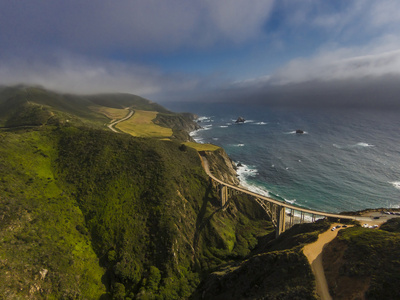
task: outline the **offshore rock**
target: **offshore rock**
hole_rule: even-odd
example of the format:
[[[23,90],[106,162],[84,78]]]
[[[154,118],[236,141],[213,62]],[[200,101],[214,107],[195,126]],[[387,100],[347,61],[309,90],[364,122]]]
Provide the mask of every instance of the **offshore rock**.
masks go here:
[[[299,129],[297,129],[296,132],[298,134],[302,134],[305,132],[303,130]]]
[[[242,117],[238,117],[238,119],[234,122],[237,123],[244,123],[245,121],[246,120]]]

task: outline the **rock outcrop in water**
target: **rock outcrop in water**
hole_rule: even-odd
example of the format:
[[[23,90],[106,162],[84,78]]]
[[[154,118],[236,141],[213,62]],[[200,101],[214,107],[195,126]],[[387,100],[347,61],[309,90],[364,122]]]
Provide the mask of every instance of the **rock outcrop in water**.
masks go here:
[[[299,129],[297,129],[296,132],[296,134],[302,134],[305,132],[303,130]]]
[[[238,119],[234,122],[237,123],[244,123],[245,121],[246,120],[242,117],[238,117]]]

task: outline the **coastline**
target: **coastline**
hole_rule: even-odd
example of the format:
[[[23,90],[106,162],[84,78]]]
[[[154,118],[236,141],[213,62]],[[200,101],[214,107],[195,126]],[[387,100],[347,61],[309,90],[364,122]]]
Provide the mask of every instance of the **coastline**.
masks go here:
[[[363,218],[363,222],[369,226],[377,225],[379,226],[388,220],[397,216],[389,213],[394,212],[398,212],[400,217],[400,208],[385,208],[368,208],[360,210],[348,211],[343,211],[336,214],[341,215],[354,215]],[[263,196],[271,197],[270,192],[251,184],[246,181],[246,173],[256,173],[258,170],[250,169],[246,169],[247,166],[239,162],[234,162],[227,154],[227,156],[233,165],[236,176],[239,182],[237,186]],[[196,132],[200,132],[203,130],[210,130],[212,125],[206,125],[205,128],[200,126],[200,128],[188,132],[195,142],[200,144],[204,144],[202,138],[196,138]],[[300,206],[298,204],[294,204],[295,200],[293,201],[288,200],[279,196],[280,199],[274,199],[280,201],[286,204],[291,204],[301,209],[305,208],[312,210],[312,208]],[[300,217],[295,215],[293,217],[293,224],[300,223]],[[290,209],[286,209],[286,216],[290,218]],[[194,120],[198,125],[197,120],[202,119],[207,119],[207,117],[200,117]],[[238,172],[241,168],[245,172]],[[218,146],[226,152],[223,147]],[[308,219],[307,215],[304,219]],[[367,220],[368,216],[371,220]]]

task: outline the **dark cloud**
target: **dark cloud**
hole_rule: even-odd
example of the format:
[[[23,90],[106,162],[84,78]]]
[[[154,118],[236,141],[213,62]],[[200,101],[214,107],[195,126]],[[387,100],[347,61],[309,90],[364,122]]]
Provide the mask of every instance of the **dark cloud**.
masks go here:
[[[255,103],[259,103],[271,106],[288,107],[311,107],[332,108],[337,107],[383,109],[400,109],[400,75],[386,75],[381,77],[357,79],[333,80],[328,82],[315,80],[301,83],[293,83],[282,85],[272,85],[268,83],[261,85],[254,85],[230,87],[206,91],[200,91],[196,94],[191,96],[191,100],[196,101],[244,103],[244,104]],[[168,95],[165,100],[172,101],[176,95]]]
[[[400,39],[397,34],[400,28],[399,3],[391,0],[373,1],[369,0],[339,1],[294,1],[255,0],[250,3],[240,0],[215,1],[211,0],[186,1],[182,0],[158,1],[154,0],[88,1],[39,1],[0,1],[0,84],[38,84],[58,91],[80,93],[103,92],[126,92],[139,94],[157,101],[173,100],[182,101],[218,101],[263,102],[273,105],[284,105],[398,107],[400,64]],[[273,61],[277,58],[286,62],[275,70],[265,70],[264,75],[251,79],[240,77],[241,70],[222,64],[223,68],[201,73],[194,68],[201,68],[201,63],[191,63],[178,69],[185,71],[170,73],[155,64],[145,64],[139,59],[149,53],[166,63],[171,52],[174,60],[165,64],[180,64],[179,53],[184,53],[186,63],[193,57],[192,53],[205,51],[212,61],[217,61],[222,55],[213,57],[213,51],[222,52],[236,47],[244,59],[233,55],[229,61],[232,66],[240,59],[237,65],[247,67],[242,73],[249,74],[262,74],[257,60]],[[298,50],[304,57],[295,57],[297,49],[291,42],[297,42],[297,47],[303,47],[302,37],[316,45],[317,49]],[[262,52],[272,44],[277,45],[287,55],[280,57],[276,51]],[[270,18],[271,11],[280,13],[278,18]],[[327,38],[314,42],[314,34]],[[295,50],[286,51],[293,46]],[[252,66],[246,62],[252,60]]]
[[[183,47],[191,49],[201,47],[209,47],[221,40],[232,43],[241,42],[255,38],[260,34],[262,25],[269,14],[274,0],[256,0],[250,5],[242,1],[219,1],[189,1],[175,0],[163,1],[149,0],[145,1],[123,0],[117,2],[109,0],[97,1],[80,1],[76,0],[60,1],[40,1],[20,0],[18,1],[1,1],[0,6],[0,42],[3,47],[19,51],[24,51],[30,48],[43,49],[62,49],[72,51],[99,53],[116,50],[130,52],[154,51],[159,53]]]

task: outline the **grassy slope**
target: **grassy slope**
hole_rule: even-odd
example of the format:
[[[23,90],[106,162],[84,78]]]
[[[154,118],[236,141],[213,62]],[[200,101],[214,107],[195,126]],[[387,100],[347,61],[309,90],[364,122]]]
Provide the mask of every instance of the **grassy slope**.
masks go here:
[[[239,212],[233,202],[231,210],[222,211],[218,201],[210,188],[208,180],[202,168],[196,151],[192,149],[180,150],[180,143],[134,138],[98,131],[80,131],[68,128],[60,141],[60,165],[66,180],[74,187],[76,196],[80,201],[89,230],[92,234],[96,251],[100,257],[105,257],[104,262],[112,274],[110,278],[112,286],[118,283],[123,283],[127,294],[159,294],[169,298],[188,297],[199,282],[199,275],[225,262],[244,257],[256,244],[256,236],[269,233],[271,229],[270,223],[262,220],[264,216],[260,208],[250,204],[250,212]],[[161,271],[161,279],[153,290],[146,287],[152,268]],[[257,229],[262,222],[264,230]]]
[[[171,299],[190,296],[204,274],[224,263],[242,259],[257,244],[257,237],[270,233],[271,227],[259,207],[250,204],[240,211],[234,201],[228,210],[222,211],[215,194],[210,188],[208,179],[202,168],[196,151],[189,148],[182,150],[179,142],[135,138],[106,131],[71,127],[45,127],[35,130],[1,131],[1,161],[0,176],[2,229],[0,237],[1,280],[0,295],[9,298],[27,296],[54,298],[69,297],[95,298],[104,293],[132,296],[139,294],[143,297],[158,295]],[[46,277],[41,281],[39,273],[48,270]]]
[[[324,266],[331,294],[337,299],[351,299],[357,297],[369,299],[400,299],[400,294],[398,288],[400,284],[400,233],[399,229],[400,219],[394,219],[381,227],[386,230],[374,230],[366,228],[356,227],[351,228],[345,231],[340,231],[338,237],[327,246],[323,253],[324,262]]]
[[[193,142],[185,142],[184,144],[189,147],[193,148],[198,151],[214,151],[219,149],[221,148],[217,146],[212,144],[201,144]]]
[[[103,106],[99,106],[95,105],[94,106],[90,106],[90,109],[98,113],[100,113],[104,115],[111,120],[116,120],[121,119],[125,117],[129,114],[129,110],[125,109],[113,108]]]
[[[94,127],[101,127],[109,121],[101,112],[92,111],[93,106],[100,106],[117,109],[122,109],[128,107],[139,110],[152,111],[171,115],[175,115],[159,105],[139,96],[128,94],[116,94],[82,95],[60,94],[39,87],[21,86],[3,87],[0,88],[0,127],[31,126],[47,124],[71,123],[77,125],[82,125]]]
[[[256,247],[251,253],[247,253],[247,259],[237,263],[227,264],[210,275],[198,288],[195,298],[200,299],[206,298],[207,299],[315,299],[314,291],[315,287],[314,277],[306,257],[302,254],[302,248],[304,244],[312,242],[316,240],[320,232],[326,230],[330,225],[326,222],[317,222],[319,223],[296,225],[287,231],[277,239],[274,239],[274,232],[259,239]]]
[[[58,299],[64,297],[82,297],[88,299],[98,299],[106,290],[100,279],[105,272],[99,265],[97,257],[92,248],[89,236],[83,231],[77,230],[85,227],[83,215],[75,199],[65,194],[58,184],[58,180],[54,177],[53,166],[54,160],[57,156],[57,145],[53,143],[52,137],[41,131],[0,132],[0,228],[0,283],[0,294],[7,299],[17,298],[21,296],[31,295],[36,298],[47,295],[51,298]],[[46,276],[42,281],[40,272],[47,270]]]
[[[108,121],[106,117],[100,114],[94,112],[88,108],[92,103],[83,97],[79,96],[58,94],[41,88],[16,86],[0,89],[0,126],[12,127],[24,125],[34,126],[48,124],[71,123],[71,124],[93,126],[99,127]]]
[[[116,125],[116,129],[117,128],[124,132],[136,137],[145,137],[162,138],[171,137],[173,133],[172,129],[160,126],[153,123],[153,121],[156,117],[158,113],[154,111],[135,110],[134,114],[131,118]]]

